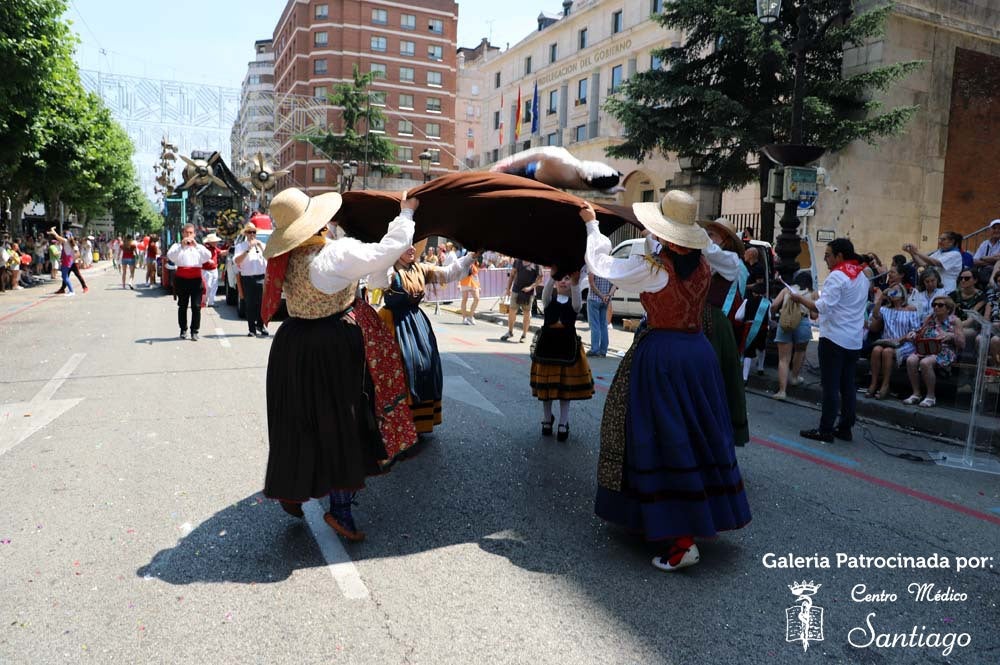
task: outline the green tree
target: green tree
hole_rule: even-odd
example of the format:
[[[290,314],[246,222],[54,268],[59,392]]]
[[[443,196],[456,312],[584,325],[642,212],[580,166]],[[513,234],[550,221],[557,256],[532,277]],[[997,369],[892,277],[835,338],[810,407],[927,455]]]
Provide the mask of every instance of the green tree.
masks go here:
[[[673,0],[656,19],[663,27],[682,30],[686,40],[679,46],[656,51],[664,66],[633,75],[604,106],[623,125],[625,141],[606,150],[610,156],[641,160],[653,153],[705,156],[702,171],[718,178],[724,189],[738,189],[757,179],[765,192],[770,161],[759,152],[764,144],[789,142],[795,59],[786,47],[797,32],[798,9],[804,1],[784,0],[780,18],[767,33],[757,20],[754,0]],[[882,35],[891,6],[885,5],[855,16],[844,25],[833,26],[807,55],[804,106],[804,142],[836,151],[859,139],[873,145],[882,137],[899,134],[916,111],[915,105],[885,110],[873,96],[922,65],[917,61],[899,63],[844,77],[842,73],[843,48],[865,43]],[[841,0],[808,0],[811,17],[820,25],[836,14]],[[773,205],[769,208],[769,224],[765,223],[765,233],[773,229]]]
[[[298,136],[299,140],[306,140],[323,152],[338,168],[344,162],[353,160],[364,166],[367,171],[374,167],[387,174],[398,171],[392,164],[395,159],[396,146],[384,133],[371,133],[370,128],[380,128],[385,126],[385,115],[379,106],[371,104],[371,96],[378,93],[370,92],[370,86],[377,76],[376,72],[361,74],[357,65],[354,65],[352,82],[337,84],[328,98],[330,104],[341,107],[341,133],[334,132],[328,127],[317,128],[312,132]]]

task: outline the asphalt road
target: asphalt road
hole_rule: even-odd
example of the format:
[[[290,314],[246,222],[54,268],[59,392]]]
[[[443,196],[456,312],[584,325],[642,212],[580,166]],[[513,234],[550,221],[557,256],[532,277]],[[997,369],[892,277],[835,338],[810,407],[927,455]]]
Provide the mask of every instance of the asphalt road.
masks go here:
[[[825,446],[796,437],[819,417],[813,409],[750,397],[753,442],[738,453],[754,518],[749,527],[701,543],[702,563],[677,574],[660,573],[649,565],[652,549],[593,516],[599,421],[617,358],[594,361],[598,395],[571,408],[571,440],[540,437],[541,406],[530,397],[528,344],[500,343],[498,325],[463,326],[452,313],[433,316],[447,376],[443,423],[421,454],[370,482],[354,512],[369,539],[346,547],[330,535],[315,501],[307,521],[294,520],[260,495],[267,454],[264,379],[270,340],[245,338],[245,326],[228,307],[204,311],[201,341],[178,341],[175,303],[160,290],[121,291],[111,273],[90,274],[91,292],[74,298],[42,297],[42,287],[0,296],[0,634],[0,663],[533,663],[970,663],[1000,663],[1000,477],[902,460],[862,440]],[[798,606],[789,586],[804,580],[815,583],[813,625],[822,624],[823,641],[788,642],[785,629],[795,628]],[[869,431],[881,444],[960,453],[940,443],[873,426]],[[920,568],[921,560],[858,561],[846,557],[933,557],[950,567]],[[920,584],[935,585],[919,599]]]

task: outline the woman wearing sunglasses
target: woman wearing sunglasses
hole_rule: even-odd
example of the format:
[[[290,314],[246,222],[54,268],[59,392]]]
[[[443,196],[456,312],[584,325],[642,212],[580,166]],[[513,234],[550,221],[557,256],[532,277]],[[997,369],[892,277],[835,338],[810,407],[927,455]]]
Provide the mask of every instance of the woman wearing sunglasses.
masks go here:
[[[917,404],[926,409],[936,405],[936,367],[947,369],[956,361],[958,351],[964,348],[965,338],[961,331],[961,322],[955,314],[955,302],[948,296],[934,298],[932,302],[932,313],[918,330],[909,334],[907,338],[916,345],[916,350],[907,357],[906,362],[908,376],[911,384],[912,394],[902,402],[909,405]],[[922,375],[927,390],[926,396],[921,399],[920,388],[920,379]]]

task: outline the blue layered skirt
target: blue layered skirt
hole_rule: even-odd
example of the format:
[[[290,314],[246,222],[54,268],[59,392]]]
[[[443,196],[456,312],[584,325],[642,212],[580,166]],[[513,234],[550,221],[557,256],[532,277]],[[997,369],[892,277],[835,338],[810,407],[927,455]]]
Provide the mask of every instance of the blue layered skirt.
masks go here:
[[[638,533],[653,542],[683,536],[711,537],[722,531],[740,528],[749,523],[751,516],[735,454],[734,435],[723,378],[714,350],[704,334],[652,329],[636,342],[627,376],[624,454],[616,490],[599,484],[595,508],[597,516]]]

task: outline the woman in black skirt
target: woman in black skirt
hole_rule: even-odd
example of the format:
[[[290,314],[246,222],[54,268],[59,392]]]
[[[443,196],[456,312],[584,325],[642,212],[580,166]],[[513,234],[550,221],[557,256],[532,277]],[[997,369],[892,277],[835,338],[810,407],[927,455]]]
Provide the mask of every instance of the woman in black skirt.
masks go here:
[[[354,493],[363,487],[367,476],[380,472],[380,464],[417,439],[405,401],[405,389],[400,362],[374,311],[356,297],[357,281],[373,271],[386,271],[412,241],[415,199],[403,200],[400,213],[379,243],[362,243],[354,238],[326,239],[327,227],[341,205],[341,196],[335,192],[311,198],[294,188],[281,191],[271,202],[270,211],[275,229],[264,251],[269,262],[262,311],[266,321],[277,308],[283,291],[289,315],[275,335],[269,358],[266,382],[269,452],[264,494],[279,501],[286,512],[301,518],[303,502],[329,494],[331,510],[323,516],[327,524],[346,539],[356,541],[365,538],[354,522],[351,506]]]

